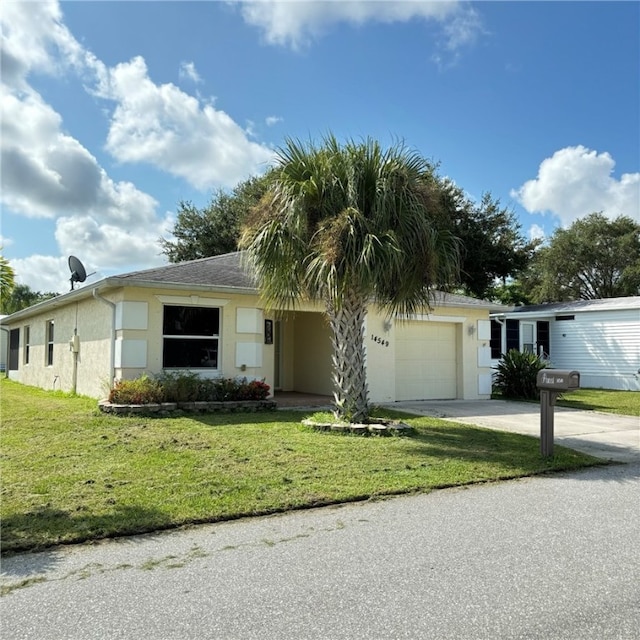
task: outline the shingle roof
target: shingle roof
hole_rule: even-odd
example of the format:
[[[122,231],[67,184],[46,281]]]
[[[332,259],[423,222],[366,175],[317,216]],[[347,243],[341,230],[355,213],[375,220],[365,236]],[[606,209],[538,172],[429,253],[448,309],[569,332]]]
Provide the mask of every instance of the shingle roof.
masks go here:
[[[192,287],[196,288],[218,287],[257,292],[257,286],[250,273],[246,271],[242,263],[242,252],[234,252],[226,254],[152,268],[109,277],[99,282],[81,287],[51,299],[46,300],[12,315],[10,319],[27,317],[45,308],[61,306],[73,300],[92,295],[94,290],[123,286],[148,286],[169,287],[175,285],[182,289]],[[458,294],[435,291],[435,306],[470,307],[498,312],[508,309],[502,305]]]
[[[630,309],[640,309],[640,296],[631,296],[629,297],[607,298],[603,299],[591,300],[570,301],[535,305],[524,306],[512,308],[508,313],[555,313],[591,311],[617,310]]]
[[[123,274],[110,279],[120,281],[125,285],[133,281],[166,284],[185,284],[248,288],[255,288],[255,284],[251,276],[242,268],[240,251],[226,254],[162,266],[155,268]]]
[[[479,308],[490,309],[497,312],[509,309],[510,308],[503,305],[485,300],[471,297],[459,294],[450,293],[439,291],[435,291],[435,301],[437,305],[459,307],[469,306]]]
[[[162,266],[151,269],[133,272],[113,277],[112,280],[122,281],[123,286],[132,281],[164,284],[181,284],[204,285],[246,288],[256,288],[256,284],[251,275],[243,268],[240,251],[216,256]],[[445,306],[468,306],[498,310],[507,309],[501,305],[463,295],[436,291],[435,296],[435,304]]]

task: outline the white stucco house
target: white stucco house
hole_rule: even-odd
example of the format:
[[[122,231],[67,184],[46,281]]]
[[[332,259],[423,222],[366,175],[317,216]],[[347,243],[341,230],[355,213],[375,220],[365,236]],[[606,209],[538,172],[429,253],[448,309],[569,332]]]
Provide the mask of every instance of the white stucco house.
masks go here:
[[[491,354],[493,366],[498,363],[501,355],[512,349],[535,352],[548,358],[553,368],[576,370],[581,373],[581,387],[640,391],[640,296],[555,303],[517,307],[507,311],[491,313]]]
[[[205,376],[243,377],[265,380],[273,390],[326,394],[332,393],[330,333],[321,304],[301,304],[296,310],[279,313],[266,312],[251,277],[243,270],[239,252],[114,276],[79,288],[6,317],[1,323],[9,332],[8,377],[22,383],[48,389],[71,391],[98,398],[106,396],[113,379],[132,379],[144,373],[156,374],[166,370],[190,370]],[[489,399],[491,390],[490,311],[502,308],[487,302],[463,296],[440,293],[432,308],[406,319],[388,318],[372,305],[366,320],[367,376],[372,403],[416,399]]]

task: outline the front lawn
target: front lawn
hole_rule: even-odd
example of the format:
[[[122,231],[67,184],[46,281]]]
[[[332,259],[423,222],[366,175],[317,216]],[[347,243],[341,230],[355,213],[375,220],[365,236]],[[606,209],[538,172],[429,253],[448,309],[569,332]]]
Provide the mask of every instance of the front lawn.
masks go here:
[[[2,450],[2,549],[6,552],[163,529],[191,523],[207,522],[383,496],[576,468],[599,463],[595,458],[557,446],[552,460],[541,459],[538,439],[422,417],[404,419],[416,429],[411,437],[358,437],[311,431],[299,423],[306,414],[295,411],[235,414],[213,414],[170,418],[118,417],[98,413],[95,400],[39,390],[3,380],[1,384]]]
[[[589,410],[635,416],[640,416],[640,392],[583,388],[567,394],[557,400],[557,405],[579,409]]]

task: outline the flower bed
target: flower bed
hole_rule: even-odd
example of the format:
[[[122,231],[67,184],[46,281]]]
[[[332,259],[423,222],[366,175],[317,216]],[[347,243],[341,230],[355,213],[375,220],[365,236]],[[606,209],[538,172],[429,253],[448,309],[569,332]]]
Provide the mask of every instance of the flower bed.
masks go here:
[[[312,419],[304,419],[302,422],[304,425],[319,431],[329,431],[339,433],[349,433],[359,435],[377,435],[381,436],[398,435],[407,435],[413,432],[413,428],[405,423],[395,420],[390,420],[378,419],[365,424],[355,423],[327,422],[319,422]]]

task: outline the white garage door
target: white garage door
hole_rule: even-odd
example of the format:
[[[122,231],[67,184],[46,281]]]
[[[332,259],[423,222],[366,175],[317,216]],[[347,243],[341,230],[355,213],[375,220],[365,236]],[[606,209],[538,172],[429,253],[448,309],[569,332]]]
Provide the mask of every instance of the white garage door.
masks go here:
[[[457,394],[456,355],[456,325],[451,323],[411,322],[396,327],[396,400],[438,399],[455,399]]]

